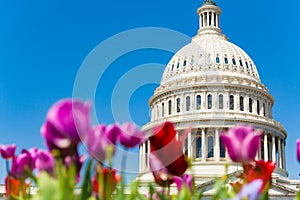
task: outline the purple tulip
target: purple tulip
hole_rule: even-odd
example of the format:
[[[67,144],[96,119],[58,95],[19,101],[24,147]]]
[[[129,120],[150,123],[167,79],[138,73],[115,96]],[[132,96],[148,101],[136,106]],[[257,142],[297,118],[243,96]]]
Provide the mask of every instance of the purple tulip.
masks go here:
[[[117,125],[112,125],[107,127],[104,125],[99,125],[92,128],[89,135],[87,135],[85,142],[88,150],[91,156],[101,161],[105,160],[108,146],[111,145],[114,152],[116,143],[120,130]]]
[[[60,149],[58,150],[66,149],[72,146],[76,146],[80,142],[81,138],[83,139],[89,133],[90,127],[90,119],[89,115],[90,109],[90,103],[83,103],[79,101],[70,99],[65,99],[59,101],[52,106],[49,110],[47,114],[46,121],[42,127],[41,132],[44,137],[46,141],[47,146],[50,151],[54,149]]]
[[[11,171],[12,176],[18,179],[24,179],[28,177],[28,171],[31,172],[33,171],[34,167],[34,165],[33,160],[29,152],[24,152],[19,155],[13,158],[12,164]]]
[[[140,144],[145,141],[145,134],[144,132],[139,130],[133,123],[128,122],[123,124],[122,123],[119,139],[120,143],[124,146],[128,148],[131,148],[136,146]]]
[[[187,185],[186,186],[192,194],[193,190],[193,176],[189,174],[184,174],[182,178],[178,176],[174,176],[174,178],[173,179],[177,187],[178,191],[180,191],[183,185]]]
[[[225,133],[221,133],[220,138],[221,142],[225,145],[228,151],[230,157],[232,161],[236,162],[247,163],[254,160],[260,144],[262,132],[264,131],[260,130],[259,130],[255,132],[253,127],[249,126],[239,125],[230,129],[226,132]]]
[[[300,163],[300,139],[298,139],[297,142],[297,158]]]
[[[32,158],[34,163],[35,163],[39,152],[39,149],[35,147],[28,150],[24,149],[22,149],[21,153],[29,153],[30,154]]]
[[[16,144],[6,145],[2,145],[1,143],[0,148],[0,152],[2,157],[7,160],[13,158],[15,154],[16,146]]]
[[[36,156],[35,167],[40,171],[45,171],[50,174],[52,175],[53,173],[55,163],[54,158],[50,152],[48,151],[43,150],[39,150]]]
[[[251,200],[258,200],[260,196],[260,189],[263,184],[263,180],[261,179],[257,179],[251,182],[246,185],[243,186],[241,190],[236,196],[233,200],[242,200],[246,198],[246,199]]]

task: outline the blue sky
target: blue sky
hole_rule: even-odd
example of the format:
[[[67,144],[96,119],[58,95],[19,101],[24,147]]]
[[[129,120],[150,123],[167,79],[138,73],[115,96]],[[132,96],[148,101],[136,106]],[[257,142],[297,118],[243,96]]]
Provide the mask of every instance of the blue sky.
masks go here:
[[[178,31],[191,37],[196,34],[198,27],[198,17],[195,10],[201,5],[202,1],[198,0],[174,1],[168,0],[161,1],[157,0],[105,1],[96,0],[82,1],[78,0],[24,1],[0,1],[0,143],[16,143],[19,151],[22,147],[27,148],[36,146],[44,149],[44,143],[39,130],[48,108],[59,99],[72,96],[74,82],[78,71],[83,61],[93,49],[103,41],[118,33],[135,28],[148,27],[162,27]],[[298,75],[300,71],[297,48],[300,44],[300,28],[298,11],[300,1],[292,0],[285,3],[279,0],[269,1],[241,1],[237,0],[227,1],[216,1],[223,11],[221,18],[221,26],[223,33],[227,35],[231,41],[245,50],[256,63],[262,81],[269,89],[275,100],[275,104],[273,108],[273,117],[284,125],[288,133],[286,153],[287,157],[287,167],[291,177],[297,178],[300,171],[300,164],[295,160],[296,139],[300,137],[299,133],[300,127],[299,119],[300,101]],[[94,99],[90,97],[94,102],[98,121],[102,123],[112,123],[114,119],[111,107],[111,99],[115,85],[129,70],[137,66],[149,63],[159,63],[165,65],[172,56],[170,52],[152,49],[141,49],[121,56],[112,63],[103,74],[98,84]],[[133,120],[140,126],[149,120],[148,100],[157,85],[153,82],[137,89],[131,96],[129,103],[125,109],[129,111]],[[0,183],[4,181],[4,162],[0,167]],[[109,52],[99,56],[105,58]],[[123,110],[119,110],[118,114],[122,115]]]

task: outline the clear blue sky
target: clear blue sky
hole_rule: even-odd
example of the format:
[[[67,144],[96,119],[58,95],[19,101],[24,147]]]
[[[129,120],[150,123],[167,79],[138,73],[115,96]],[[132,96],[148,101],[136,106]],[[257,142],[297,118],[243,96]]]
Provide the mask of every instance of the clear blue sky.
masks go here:
[[[95,0],[83,1],[77,0],[25,1],[17,0],[15,1],[0,1],[0,143],[17,143],[19,152],[22,146],[26,148],[36,146],[44,149],[44,143],[39,131],[48,108],[56,101],[62,98],[72,96],[73,86],[76,75],[82,63],[86,57],[99,43],[116,34],[130,29],[144,27],[161,27],[176,30],[191,37],[196,34],[198,27],[198,17],[195,10],[201,5],[202,0],[187,0],[183,1],[159,0],[146,1],[142,0],[120,1],[107,1]],[[300,137],[299,111],[300,107],[299,79],[300,65],[298,60],[299,56],[297,48],[300,44],[299,36],[300,32],[299,14],[300,2],[295,0],[287,1],[261,1],[257,0],[247,1],[234,0],[230,1],[215,1],[223,10],[221,17],[221,28],[231,41],[245,50],[255,62],[260,74],[262,82],[268,87],[275,100],[275,104],[273,108],[273,117],[284,125],[288,133],[286,153],[287,157],[287,167],[291,177],[297,178],[300,171],[300,165],[296,160],[296,139]],[[114,119],[111,109],[111,100],[112,92],[118,80],[129,70],[139,65],[150,63],[159,63],[166,65],[173,53],[150,49],[142,49],[122,56],[110,65],[101,78],[96,92],[95,105],[98,121],[104,123],[112,123]],[[148,98],[152,95],[156,85],[148,84],[135,91],[132,95],[128,106],[132,119],[140,126],[149,120]],[[0,164],[0,183],[4,181],[4,163]],[[121,115],[125,111],[119,110]]]

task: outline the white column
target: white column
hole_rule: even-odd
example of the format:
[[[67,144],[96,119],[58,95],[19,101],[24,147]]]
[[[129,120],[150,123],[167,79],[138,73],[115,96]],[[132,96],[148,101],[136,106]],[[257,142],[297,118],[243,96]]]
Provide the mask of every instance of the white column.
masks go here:
[[[258,150],[256,157],[256,161],[257,160],[263,159],[261,157],[261,151],[262,147],[261,146],[261,142],[260,142]]]
[[[188,139],[187,137],[188,141],[188,147],[187,145],[188,150],[187,148],[188,151],[188,157],[191,158],[191,149],[192,151],[191,146],[191,130],[188,134]]]
[[[282,148],[282,163],[283,169],[286,169],[286,159],[285,150],[284,139],[282,139],[282,146],[281,144]]]
[[[272,162],[275,163],[276,163],[276,148],[275,141],[275,137],[276,136],[272,135]]]
[[[214,156],[215,160],[218,161],[220,160],[220,145],[219,141],[220,143],[219,136],[219,128],[216,128],[215,131],[215,141]]]
[[[206,12],[206,24],[207,22],[206,26],[209,26],[209,14],[210,13]]]
[[[268,161],[268,140],[267,133],[264,133],[264,161]]]
[[[221,27],[219,25],[219,15],[217,13],[216,19],[217,27]]]
[[[201,149],[202,153],[202,161],[205,162],[206,160],[206,144],[205,140],[206,142],[205,135],[205,130],[203,127],[201,130],[201,143],[202,141],[201,147],[202,151]]]
[[[139,167],[140,171],[139,169],[140,173],[143,169],[143,144],[140,145],[140,151],[139,149],[140,155],[139,163]]]
[[[281,144],[281,140],[279,137],[277,141],[278,149],[278,167],[281,168],[282,168],[282,155]]]
[[[146,143],[147,142],[143,143],[143,155],[142,153],[143,157],[143,164],[142,162],[143,170],[147,169],[146,168]]]
[[[150,169],[149,168],[149,157],[150,153],[149,155],[150,149],[150,140],[147,140],[147,152],[146,157],[147,155],[147,161],[146,168]]]

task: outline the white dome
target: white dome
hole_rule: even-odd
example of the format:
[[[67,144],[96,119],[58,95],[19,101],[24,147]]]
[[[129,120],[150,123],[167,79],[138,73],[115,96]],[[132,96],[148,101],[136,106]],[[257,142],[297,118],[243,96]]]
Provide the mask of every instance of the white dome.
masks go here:
[[[183,77],[216,76],[231,76],[235,77],[237,76],[255,81],[260,82],[259,74],[253,61],[241,48],[227,40],[225,36],[219,33],[213,34],[202,34],[195,36],[192,40],[192,42],[185,46],[174,55],[166,67],[162,77],[161,84],[163,85],[181,78]]]

